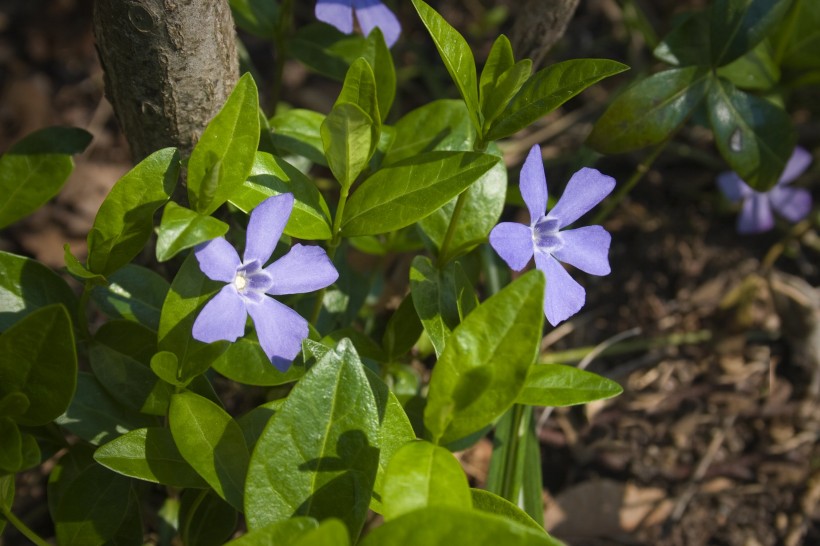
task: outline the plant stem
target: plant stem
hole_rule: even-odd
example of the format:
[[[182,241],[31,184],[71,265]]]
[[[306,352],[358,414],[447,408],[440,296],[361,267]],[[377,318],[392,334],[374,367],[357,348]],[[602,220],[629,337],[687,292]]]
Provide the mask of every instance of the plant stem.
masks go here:
[[[208,492],[208,489],[203,489],[198,493],[186,515],[186,517],[181,534],[184,541],[189,536],[190,530],[194,515],[204,500]]]
[[[277,31],[273,37],[276,51],[274,71],[274,78],[271,93],[271,115],[275,115],[277,105],[281,98],[284,68],[288,55],[288,48],[289,38],[287,34],[290,28],[292,28],[293,0],[282,0],[279,9],[279,18]]]
[[[524,418],[527,408],[520,404],[515,404],[512,409],[512,422],[509,430],[510,434],[508,438],[504,438],[508,446],[503,464],[503,476],[499,495],[508,500],[517,506],[519,505],[520,488],[520,484],[516,477],[519,473],[519,453],[523,436],[526,431],[521,429],[525,420]]]
[[[446,262],[447,254],[455,232],[461,212],[464,206],[466,199],[467,189],[458,196],[450,221],[450,222],[439,252],[437,264],[440,269]]]
[[[349,194],[349,187],[343,187],[341,189],[339,202],[334,216],[332,228],[332,237],[328,245],[328,249],[327,253],[330,260],[334,259],[337,249],[341,243],[342,238],[341,233],[341,224],[343,217],[344,211]],[[327,288],[322,288],[317,294],[317,299],[312,312],[310,323],[315,325],[319,317],[323,302],[323,298]]]
[[[31,542],[38,546],[51,546],[48,542],[34,532],[23,522],[12,513],[10,509],[0,502],[0,514]]]

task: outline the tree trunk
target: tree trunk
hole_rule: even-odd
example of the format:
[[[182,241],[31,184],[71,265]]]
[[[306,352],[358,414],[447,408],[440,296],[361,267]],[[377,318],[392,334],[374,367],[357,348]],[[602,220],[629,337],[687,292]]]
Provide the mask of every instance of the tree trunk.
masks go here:
[[[182,156],[187,157],[207,124],[224,103],[238,79],[238,59],[236,50],[234,26],[227,0],[95,0],[94,27],[98,52],[104,72],[106,96],[111,103],[131,148],[134,162],[161,148],[174,146],[179,149]]]
[[[579,0],[527,0],[519,10],[511,34],[513,47],[517,58],[531,58],[535,67],[539,66],[550,49],[564,34],[568,24],[576,10]]]

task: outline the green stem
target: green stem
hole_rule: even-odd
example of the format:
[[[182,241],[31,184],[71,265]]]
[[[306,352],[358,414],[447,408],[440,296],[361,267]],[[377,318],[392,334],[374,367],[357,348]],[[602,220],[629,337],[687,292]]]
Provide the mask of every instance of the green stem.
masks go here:
[[[603,223],[626,196],[643,177],[660,154],[666,147],[671,140],[671,134],[668,138],[656,146],[653,150],[636,168],[632,175],[622,187],[608,200],[606,204],[591,221],[591,224],[599,224]]]
[[[281,98],[283,74],[285,65],[288,55],[288,48],[289,40],[288,31],[292,28],[293,0],[283,0],[280,4],[279,10],[280,10],[277,30],[273,38],[276,51],[274,71],[274,78],[271,93],[271,115],[275,115],[277,105]]]
[[[450,221],[450,222],[439,252],[438,259],[438,266],[441,267],[446,263],[448,255],[449,248],[455,232],[461,212],[464,206],[466,199],[467,189],[458,196]]]
[[[332,230],[332,237],[328,245],[328,249],[327,254],[331,261],[334,259],[337,250],[341,243],[342,238],[341,231],[341,225],[346,204],[349,194],[349,187],[342,187],[339,201],[333,221]],[[312,312],[310,323],[315,325],[319,317],[321,311],[324,295],[327,289],[323,288],[317,294],[317,299]]]
[[[38,546],[51,546],[48,542],[31,530],[27,525],[14,515],[8,507],[1,503],[0,504],[0,514],[31,542]]]
[[[520,485],[520,481],[516,478],[520,474],[519,455],[522,439],[527,430],[522,430],[522,426],[525,422],[525,412],[527,408],[520,404],[515,404],[512,409],[512,422],[509,430],[510,434],[508,438],[504,438],[508,446],[503,463],[502,481],[500,489],[500,496],[508,500],[517,506],[519,505]]]

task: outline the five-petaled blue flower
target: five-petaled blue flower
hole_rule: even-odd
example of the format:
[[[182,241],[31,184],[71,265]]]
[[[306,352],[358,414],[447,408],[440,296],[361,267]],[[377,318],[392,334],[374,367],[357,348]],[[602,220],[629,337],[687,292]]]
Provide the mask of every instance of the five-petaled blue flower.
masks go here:
[[[742,201],[742,209],[737,222],[737,231],[742,234],[750,234],[768,231],[774,226],[773,209],[790,222],[795,223],[807,216],[812,206],[811,194],[806,189],[787,186],[807,169],[812,160],[811,156],[807,150],[796,147],[776,185],[767,192],[758,192],[750,187],[733,171],[724,172],[718,176],[718,185],[725,196],[732,202]]]
[[[567,273],[559,261],[572,265],[587,273],[602,276],[610,273],[608,253],[612,236],[602,227],[597,225],[562,231],[561,229],[572,223],[596,205],[611,192],[615,185],[614,179],[590,168],[583,168],[572,176],[561,198],[550,212],[546,213],[548,194],[540,148],[536,145],[531,150],[522,168],[520,179],[521,194],[530,214],[530,225],[504,222],[494,227],[489,236],[490,244],[512,269],[518,271],[524,268],[534,255],[536,267],[544,273],[547,280],[543,311],[553,327],[578,312],[585,304],[585,289]]]
[[[193,324],[193,338],[208,343],[221,340],[234,341],[244,335],[247,314],[253,319],[260,345],[273,364],[281,371],[286,371],[301,349],[301,343],[308,335],[308,323],[303,317],[283,304],[267,296],[310,292],[329,286],[338,278],[338,273],[323,249],[317,246],[294,245],[288,253],[268,266],[263,267],[272,254],[293,209],[294,199],[292,194],[283,194],[266,199],[251,212],[247,229],[246,246],[242,261],[234,248],[221,236],[195,248],[195,255],[204,274],[212,280],[228,283],[205,306]]]
[[[379,0],[318,0],[315,9],[315,14],[318,19],[335,27],[343,33],[349,34],[353,32],[353,14],[355,10],[356,16],[363,33],[367,36],[376,26],[381,29],[388,47],[392,47],[397,40],[401,32],[401,26],[395,15]]]

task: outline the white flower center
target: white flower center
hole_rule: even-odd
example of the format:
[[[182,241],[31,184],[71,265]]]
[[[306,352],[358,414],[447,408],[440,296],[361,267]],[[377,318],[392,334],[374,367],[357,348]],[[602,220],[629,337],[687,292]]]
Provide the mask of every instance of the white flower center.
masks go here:
[[[549,219],[545,216],[537,220],[534,224],[532,230],[532,237],[535,247],[543,253],[551,253],[556,251],[563,247],[564,243],[559,231],[559,222],[555,219]]]
[[[237,290],[241,292],[247,287],[248,281],[246,277],[240,272],[235,277],[234,281],[234,285]]]

